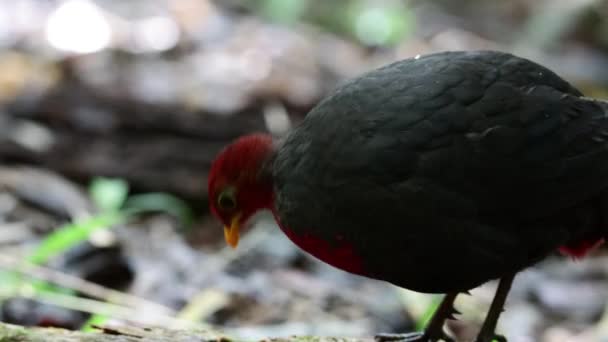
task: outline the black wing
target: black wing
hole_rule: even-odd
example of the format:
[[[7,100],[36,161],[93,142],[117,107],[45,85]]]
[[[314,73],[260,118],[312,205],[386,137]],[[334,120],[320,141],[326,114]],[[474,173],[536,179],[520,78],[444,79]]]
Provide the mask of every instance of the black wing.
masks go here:
[[[299,128],[287,138],[275,163],[279,212],[284,223],[291,228],[311,230],[331,241],[338,235],[346,236],[358,247],[377,277],[422,291],[448,291],[443,284],[429,284],[429,279],[452,279],[453,286],[466,288],[534,262],[572,237],[570,228],[553,219],[561,212],[593,197],[608,185],[608,145],[604,141],[608,134],[604,108],[599,102],[582,98],[580,93],[549,70],[524,59],[496,52],[438,54],[399,62],[372,72],[344,86],[314,109]],[[404,276],[403,269],[419,269],[422,264],[427,268],[425,277]],[[461,265],[478,270],[468,277],[450,273]],[[442,275],[430,270],[440,268]]]

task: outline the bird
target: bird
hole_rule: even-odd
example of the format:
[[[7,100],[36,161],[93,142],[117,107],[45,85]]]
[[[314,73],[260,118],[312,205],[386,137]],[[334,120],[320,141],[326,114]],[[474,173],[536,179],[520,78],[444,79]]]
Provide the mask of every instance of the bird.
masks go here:
[[[454,341],[444,330],[444,323],[455,315],[454,302],[457,296],[494,279],[499,281],[496,292],[475,342],[507,341],[495,330],[515,275],[557,251],[578,259],[603,243],[608,231],[608,102],[588,97],[548,68],[507,52],[477,50],[435,52],[408,58],[371,70],[343,83],[315,105],[292,130],[277,139],[265,133],[252,133],[239,137],[218,153],[209,170],[208,191],[210,210],[224,226],[226,242],[236,248],[240,230],[257,211],[271,211],[280,229],[293,243],[312,256],[341,270],[419,292],[446,294],[424,331],[401,334],[377,334],[379,341]]]

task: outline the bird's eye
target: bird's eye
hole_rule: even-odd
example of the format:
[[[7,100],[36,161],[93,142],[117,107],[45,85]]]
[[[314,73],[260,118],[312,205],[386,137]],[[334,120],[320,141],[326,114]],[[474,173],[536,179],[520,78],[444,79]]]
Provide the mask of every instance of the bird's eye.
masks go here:
[[[219,195],[217,199],[217,203],[220,209],[226,211],[235,209],[237,205],[236,200],[235,191],[232,189],[229,189],[222,191]]]

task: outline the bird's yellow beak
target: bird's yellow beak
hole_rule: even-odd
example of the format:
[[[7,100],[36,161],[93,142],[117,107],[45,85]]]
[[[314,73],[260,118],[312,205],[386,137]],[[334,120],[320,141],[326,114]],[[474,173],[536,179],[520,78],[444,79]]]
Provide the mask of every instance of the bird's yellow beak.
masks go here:
[[[232,248],[236,248],[238,244],[239,240],[240,220],[242,214],[236,214],[231,220],[230,226],[225,226],[224,228],[225,240]]]

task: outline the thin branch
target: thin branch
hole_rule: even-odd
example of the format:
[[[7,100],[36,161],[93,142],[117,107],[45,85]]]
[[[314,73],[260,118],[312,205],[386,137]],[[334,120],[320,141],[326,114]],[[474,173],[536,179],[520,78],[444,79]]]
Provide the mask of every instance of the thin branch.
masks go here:
[[[0,255],[0,268],[52,283],[65,288],[71,289],[95,298],[101,299],[107,302],[152,310],[167,315],[174,315],[176,311],[171,308],[165,306],[148,300],[96,284],[66,273],[42,266],[38,266],[30,263],[25,263],[22,261],[6,255]]]

